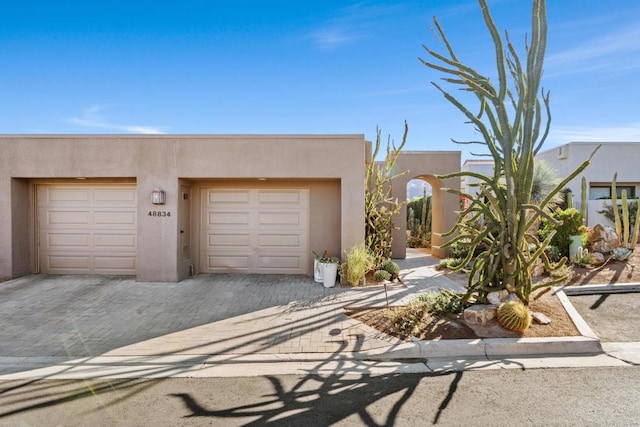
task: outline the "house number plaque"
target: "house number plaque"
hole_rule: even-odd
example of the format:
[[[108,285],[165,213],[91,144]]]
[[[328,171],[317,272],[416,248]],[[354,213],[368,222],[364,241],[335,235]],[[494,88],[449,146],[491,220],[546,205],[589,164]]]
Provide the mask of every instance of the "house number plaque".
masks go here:
[[[148,216],[155,217],[169,217],[171,216],[171,212],[169,211],[149,211]]]

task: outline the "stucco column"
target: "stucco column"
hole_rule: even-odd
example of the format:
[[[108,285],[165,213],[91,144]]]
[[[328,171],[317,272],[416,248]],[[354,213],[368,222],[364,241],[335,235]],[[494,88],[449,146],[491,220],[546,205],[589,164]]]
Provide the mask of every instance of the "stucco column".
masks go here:
[[[12,237],[11,228],[12,220],[11,210],[12,206],[11,201],[11,179],[8,177],[2,177],[0,180],[0,280],[4,280],[12,278]]]
[[[137,262],[137,281],[152,282],[178,282],[177,252],[178,232],[178,204],[179,186],[176,178],[164,176],[146,176],[137,178],[137,201],[138,205],[137,214],[138,221]],[[166,192],[165,205],[154,205],[151,199],[152,191],[157,188]]]

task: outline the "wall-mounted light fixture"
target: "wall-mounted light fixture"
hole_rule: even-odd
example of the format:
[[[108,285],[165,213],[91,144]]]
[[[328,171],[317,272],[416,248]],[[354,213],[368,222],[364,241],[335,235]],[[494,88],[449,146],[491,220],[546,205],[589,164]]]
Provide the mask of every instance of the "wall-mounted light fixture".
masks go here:
[[[160,189],[154,189],[152,192],[152,203],[156,205],[161,205],[165,204],[165,192]]]

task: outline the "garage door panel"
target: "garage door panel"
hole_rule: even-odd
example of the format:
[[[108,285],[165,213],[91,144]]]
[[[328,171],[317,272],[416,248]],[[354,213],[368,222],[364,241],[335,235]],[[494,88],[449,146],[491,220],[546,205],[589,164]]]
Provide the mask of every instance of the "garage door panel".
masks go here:
[[[207,247],[211,249],[220,248],[218,247],[231,248],[235,247],[240,248],[245,248],[250,245],[251,237],[249,233],[227,234],[229,233],[210,233],[207,237]]]
[[[94,192],[94,201],[97,203],[110,205],[122,203],[127,204],[134,204],[136,201],[136,189],[96,189]]]
[[[306,274],[308,269],[308,218],[309,192],[305,189],[245,189],[241,190],[211,189],[202,189],[203,244],[202,249],[203,271],[216,272],[286,273]]]
[[[91,222],[91,213],[87,210],[82,211],[78,210],[73,211],[69,210],[51,210],[49,211],[44,211],[42,216],[44,216],[45,226],[54,227],[61,225],[68,226],[74,226],[87,227]]]
[[[301,268],[299,256],[279,256],[270,255],[266,256],[257,256],[258,264],[258,268],[264,270],[298,270]]]
[[[45,245],[48,250],[57,250],[80,249],[87,250],[91,245],[91,235],[88,233],[74,233],[52,232],[48,232],[43,236]]]
[[[63,272],[61,274],[86,273],[91,272],[91,258],[90,256],[78,254],[79,255],[68,254],[70,255],[57,256],[59,255],[54,256],[50,255],[44,258],[46,267],[48,271],[58,271]]]
[[[120,250],[135,251],[136,245],[136,235],[128,234],[96,233],[94,236],[94,248],[104,250]]]
[[[136,262],[134,256],[94,256],[94,269],[98,270],[102,273],[122,274],[121,271],[130,271],[130,274],[135,274]],[[118,273],[111,273],[116,272]]]
[[[133,211],[129,212],[115,211],[111,211],[95,210],[94,213],[94,224],[99,225],[128,225],[132,227],[136,227],[136,212]]]
[[[249,271],[251,256],[247,254],[243,255],[223,254],[221,253],[217,254],[213,253],[207,257],[208,261],[207,265],[208,269],[217,271],[240,270]]]
[[[270,211],[262,211],[258,213],[258,226],[271,226],[275,225],[280,226],[285,226],[300,227],[304,225],[304,221],[302,218],[302,212],[271,211]]]
[[[218,206],[223,206],[227,204],[232,204],[236,205],[240,204],[244,204],[248,205],[250,202],[250,192],[247,190],[216,190],[214,191],[209,191],[207,200],[211,204]]]
[[[216,226],[239,225],[248,226],[250,223],[250,216],[249,212],[243,211],[217,211],[215,212],[210,212],[208,216],[208,221],[207,223],[209,227]]]
[[[61,204],[68,203],[89,202],[91,198],[91,193],[89,190],[80,188],[48,188],[42,195],[41,204],[52,204],[50,203]]]
[[[302,250],[303,248],[301,244],[302,238],[301,234],[258,234],[258,248],[287,248],[297,250]]]
[[[302,207],[303,203],[303,197],[299,191],[288,191],[268,190],[264,190],[258,193],[258,200],[261,205],[271,205],[269,204],[280,205],[284,204],[287,205],[292,205],[298,207]]]
[[[77,184],[58,184],[38,186],[39,249],[40,269],[42,273],[63,274],[135,274],[137,244],[136,208],[136,185],[126,184]]]

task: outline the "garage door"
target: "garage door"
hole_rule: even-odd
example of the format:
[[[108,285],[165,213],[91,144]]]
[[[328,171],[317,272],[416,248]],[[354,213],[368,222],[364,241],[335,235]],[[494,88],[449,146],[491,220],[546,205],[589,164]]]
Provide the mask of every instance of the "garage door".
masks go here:
[[[41,273],[57,274],[97,274],[134,275],[136,270],[136,187],[132,183],[125,185],[38,185],[39,256]]]
[[[309,189],[202,189],[202,224],[201,271],[206,272],[232,272],[270,274],[308,274],[308,259]]]

